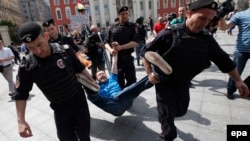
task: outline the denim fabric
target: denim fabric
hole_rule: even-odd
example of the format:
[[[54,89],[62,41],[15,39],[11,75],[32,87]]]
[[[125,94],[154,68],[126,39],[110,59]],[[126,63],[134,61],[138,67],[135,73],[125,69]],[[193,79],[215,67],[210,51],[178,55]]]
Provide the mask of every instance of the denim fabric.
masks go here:
[[[101,96],[97,93],[93,92],[90,90],[86,88],[85,87],[86,92],[88,95],[88,99],[97,106],[107,112],[115,116],[121,116],[126,110],[132,106],[133,102],[133,101],[140,93],[149,88],[153,86],[148,80],[148,76],[146,76],[139,81],[122,90],[118,95],[117,93],[117,97],[112,99]]]
[[[237,65],[237,69],[240,75],[241,75],[245,67],[246,63],[250,57],[250,53],[244,52],[235,51],[234,54],[234,61]],[[237,88],[235,86],[235,81],[234,83],[233,79],[229,78],[227,89],[229,94],[231,94],[235,92]]]

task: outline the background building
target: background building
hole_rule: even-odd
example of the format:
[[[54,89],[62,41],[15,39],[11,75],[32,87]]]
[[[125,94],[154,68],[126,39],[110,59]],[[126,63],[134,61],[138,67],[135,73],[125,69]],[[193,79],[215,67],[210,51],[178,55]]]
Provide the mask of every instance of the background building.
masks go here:
[[[16,24],[18,25],[22,24],[22,19],[20,15],[20,11],[18,5],[18,0],[0,0],[0,21],[3,20],[11,21],[11,22]]]
[[[22,17],[23,22],[33,21],[40,22],[38,21],[43,21],[47,19],[51,18],[50,8],[48,4],[43,0],[18,0],[19,4],[18,3]]]
[[[131,22],[135,21],[138,17],[142,16],[145,18],[145,22],[148,22],[149,15],[153,17],[154,22],[156,22],[159,16],[165,17],[169,13],[173,12],[178,13],[178,8],[181,6],[185,6],[189,0],[49,0],[50,4],[52,16],[56,23],[60,32],[66,31],[64,25],[70,25],[70,17],[75,16],[80,16],[78,17],[84,16],[88,17],[88,23],[97,25],[99,27],[106,27],[112,24],[117,16],[117,10],[122,6],[129,6],[129,18]],[[240,11],[248,8],[248,0],[233,0],[232,2],[236,9]],[[86,10],[84,15],[79,14],[76,8],[77,1],[81,2],[85,6]],[[220,4],[226,0],[214,0]]]

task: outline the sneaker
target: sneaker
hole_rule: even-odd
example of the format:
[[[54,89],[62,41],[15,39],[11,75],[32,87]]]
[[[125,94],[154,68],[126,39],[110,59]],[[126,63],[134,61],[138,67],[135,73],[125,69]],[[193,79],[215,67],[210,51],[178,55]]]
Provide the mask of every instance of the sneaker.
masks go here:
[[[229,93],[228,91],[227,95],[227,98],[231,100],[235,99],[234,98],[234,97],[233,93]]]
[[[87,77],[82,74],[77,74],[76,77],[77,75],[77,80],[83,85],[91,90],[95,92],[98,92],[99,91],[99,87],[97,83],[96,85],[87,81],[89,79],[85,78]]]
[[[170,65],[157,53],[155,52],[149,51],[145,53],[145,59],[146,59],[151,63],[156,66],[163,72],[168,75],[172,73],[172,69]]]

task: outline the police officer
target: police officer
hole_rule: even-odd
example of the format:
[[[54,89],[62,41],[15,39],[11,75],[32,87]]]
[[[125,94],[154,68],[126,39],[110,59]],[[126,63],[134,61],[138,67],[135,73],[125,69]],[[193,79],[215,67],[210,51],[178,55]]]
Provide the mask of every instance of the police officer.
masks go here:
[[[31,53],[26,57],[26,61],[21,64],[17,75],[16,88],[16,94],[12,97],[16,102],[17,117],[19,129],[19,133],[21,137],[29,137],[33,135],[29,125],[25,119],[25,114],[26,102],[29,97],[29,92],[31,91],[33,83],[36,83],[39,88],[50,102],[50,105],[54,112],[58,138],[62,141],[74,141],[79,140],[90,141],[90,117],[85,95],[80,83],[77,80],[75,73],[81,73],[92,82],[95,83],[91,76],[77,58],[73,50],[69,47],[60,45],[57,43],[48,43],[41,26],[34,22],[26,22],[19,28],[18,33],[19,38],[23,41]]]
[[[76,53],[80,50],[76,45],[73,40],[73,38],[65,36],[59,33],[56,27],[53,19],[50,19],[46,21],[43,24],[43,26],[45,30],[49,35],[49,42],[52,43],[58,43],[62,45],[67,44],[71,46]]]
[[[135,48],[137,46],[139,42],[139,38],[136,30],[136,26],[135,24],[128,21],[129,12],[128,11],[128,7],[126,6],[122,6],[118,11],[119,22],[114,24],[109,30],[105,38],[105,48],[109,51],[111,55],[115,53],[118,53],[118,82],[121,88],[123,89],[123,88],[132,84],[137,81],[136,80],[136,75],[134,63],[134,59],[131,54],[134,50],[134,46]],[[126,79],[126,84],[125,82]]]
[[[162,131],[160,137],[167,141],[173,141],[177,136],[177,131],[174,122],[174,118],[185,115],[187,111],[190,99],[189,92],[189,85],[191,80],[203,70],[207,68],[211,65],[211,60],[223,73],[228,73],[235,82],[241,96],[248,96],[249,91],[245,83],[241,79],[239,73],[237,72],[235,63],[230,58],[227,53],[223,51],[215,40],[204,28],[215,15],[217,10],[218,4],[212,0],[197,0],[187,4],[187,17],[186,22],[176,27],[174,26],[161,31],[157,37],[144,49],[142,54],[150,51],[157,52],[172,66],[173,72],[169,75],[163,75],[158,68],[154,67],[157,74],[158,72],[158,77],[152,73],[152,69],[150,63],[145,59],[143,59],[144,66],[151,83],[155,84],[157,104],[158,116]],[[155,78],[160,78],[160,83],[159,80]]]

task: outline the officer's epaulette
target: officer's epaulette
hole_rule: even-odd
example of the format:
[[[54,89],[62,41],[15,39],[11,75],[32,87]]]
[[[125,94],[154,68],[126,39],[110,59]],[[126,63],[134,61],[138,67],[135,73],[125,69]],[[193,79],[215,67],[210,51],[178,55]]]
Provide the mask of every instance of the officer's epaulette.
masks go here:
[[[61,45],[57,43],[50,43],[51,47],[53,48],[53,52],[51,53],[61,53],[66,52],[66,49],[69,49],[69,45],[66,44],[62,45]]]
[[[30,54],[24,56],[21,61],[20,67],[23,68],[25,68],[26,71],[28,71],[34,68],[38,65],[38,62],[34,55],[32,53],[28,53]]]

